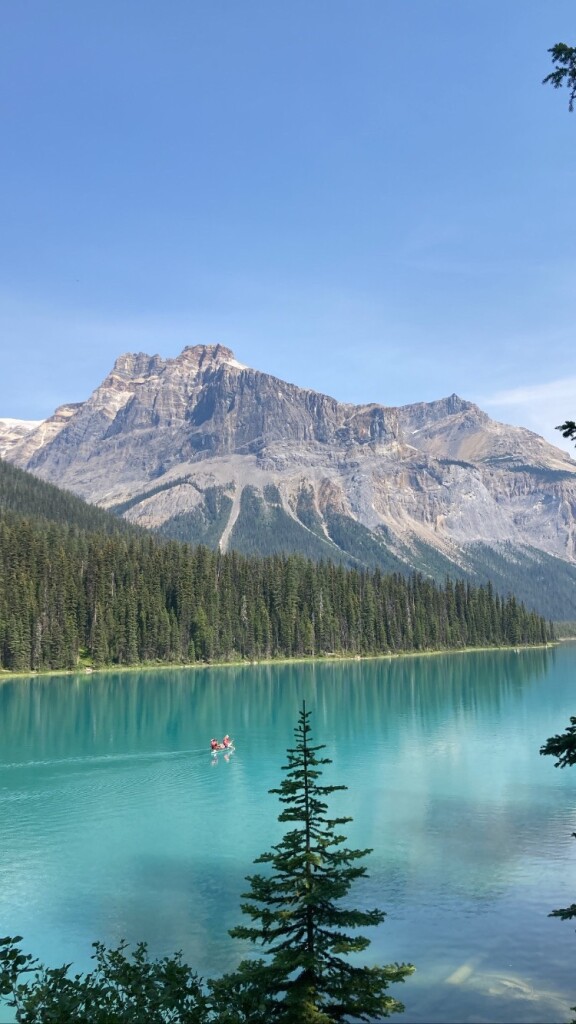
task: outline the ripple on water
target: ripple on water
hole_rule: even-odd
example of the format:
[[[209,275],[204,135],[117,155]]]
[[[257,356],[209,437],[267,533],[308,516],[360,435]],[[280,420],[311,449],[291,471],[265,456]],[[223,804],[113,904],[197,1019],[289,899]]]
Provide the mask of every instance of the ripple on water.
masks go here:
[[[570,1018],[562,997],[574,985],[568,926],[547,917],[550,908],[571,903],[574,886],[563,885],[574,859],[573,782],[538,756],[542,741],[563,727],[573,700],[576,658],[561,650],[513,658],[504,652],[353,665],[289,666],[182,676],[170,673],[113,680],[105,675],[80,686],[66,680],[0,691],[0,747],[10,764],[0,765],[0,799],[5,812],[0,850],[0,918],[25,936],[29,950],[42,958],[62,960],[99,938],[106,942],[147,938],[154,956],[182,947],[203,976],[234,966],[243,950],[225,931],[240,921],[239,906],[254,859],[280,838],[278,799],[267,791],[279,784],[302,698],[313,713],[313,740],[327,743],[326,783],[350,787],[329,797],[330,812],[354,817],[344,829],[350,847],[374,848],[366,863],[370,878],[353,893],[361,906],[380,906],[388,915],[382,927],[371,930],[367,958],[372,964],[412,959],[418,973],[394,993],[407,1004],[404,1022],[556,1021]],[[237,732],[243,744],[230,760],[212,758],[201,743],[222,725]]]

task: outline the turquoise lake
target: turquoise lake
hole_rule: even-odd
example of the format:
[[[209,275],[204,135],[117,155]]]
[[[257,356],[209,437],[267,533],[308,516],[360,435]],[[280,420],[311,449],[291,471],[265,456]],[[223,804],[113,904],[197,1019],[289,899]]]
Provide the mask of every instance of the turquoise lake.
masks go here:
[[[232,968],[252,948],[229,938],[226,930],[241,920],[239,905],[254,858],[278,840],[280,804],[267,790],[279,784],[303,697],[311,714],[312,735],[332,759],[322,781],[349,787],[331,798],[329,810],[354,817],[346,829],[350,846],[374,848],[365,862],[369,875],[351,891],[351,903],[388,912],[383,926],[365,932],[372,940],[362,962],[413,961],[417,974],[391,992],[407,1005],[398,1022],[537,1024],[567,1020],[576,1001],[576,935],[573,923],[548,918],[548,912],[576,901],[576,768],[561,771],[538,752],[546,737],[563,730],[576,710],[576,646],[563,645],[547,650],[492,652],[361,662],[113,673],[6,681],[0,685],[0,934],[23,934],[25,948],[51,965],[73,960],[78,970],[89,967],[92,941],[147,940],[155,956],[182,949],[187,960],[205,977]],[[237,751],[213,762],[207,750],[211,735],[232,734]]]

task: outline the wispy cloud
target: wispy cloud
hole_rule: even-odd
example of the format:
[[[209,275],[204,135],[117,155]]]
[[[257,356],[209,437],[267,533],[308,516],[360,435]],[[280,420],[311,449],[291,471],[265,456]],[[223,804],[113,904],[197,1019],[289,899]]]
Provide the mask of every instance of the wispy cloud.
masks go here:
[[[529,428],[540,434],[553,444],[568,451],[574,456],[574,446],[572,442],[564,440],[555,427],[564,420],[576,417],[576,376],[568,376],[551,381],[535,384],[522,385],[514,388],[501,390],[487,396],[480,396],[476,398],[477,403],[499,419]]]
[[[576,375],[544,383],[527,385],[499,391],[483,399],[484,405],[489,406],[505,405],[516,406],[525,406],[533,403],[552,402],[561,402],[566,401],[576,405]],[[576,416],[576,409],[572,408],[572,414]]]

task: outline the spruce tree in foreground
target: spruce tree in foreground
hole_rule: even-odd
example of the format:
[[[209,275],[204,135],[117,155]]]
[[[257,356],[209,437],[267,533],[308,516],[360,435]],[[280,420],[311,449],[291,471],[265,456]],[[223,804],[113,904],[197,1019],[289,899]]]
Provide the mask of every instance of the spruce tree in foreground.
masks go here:
[[[346,837],[337,830],[351,818],[329,818],[325,798],[346,786],[320,785],[321,768],[331,759],[316,756],[325,746],[310,746],[308,716],[304,702],[295,731],[296,747],[287,750],[286,776],[278,789],[271,789],[285,806],[278,820],[292,826],[277,845],[254,862],[272,866],[270,874],[249,876],[250,889],[241,910],[255,922],[252,926],[239,926],[230,931],[233,937],[248,939],[261,946],[270,960],[245,961],[236,973],[223,979],[237,1007],[240,992],[249,997],[252,1012],[245,1019],[298,1024],[342,1021],[349,1018],[368,1022],[404,1010],[402,1003],[386,993],[390,983],[402,981],[415,970],[411,964],[395,964],[382,967],[355,966],[347,956],[364,950],[370,943],[364,936],[350,935],[350,930],[380,924],[386,915],[380,910],[360,911],[341,903],[355,880],[366,875],[366,868],[358,863],[370,850],[351,850],[344,846]],[[259,1003],[253,1002],[259,992]]]
[[[405,1008],[386,992],[392,982],[402,981],[415,970],[409,963],[370,967],[353,965],[347,955],[363,951],[370,943],[365,937],[349,935],[349,930],[381,923],[385,915],[381,910],[359,911],[342,904],[353,882],[367,873],[358,863],[370,850],[349,850],[338,828],[352,819],[327,817],[326,797],[345,786],[320,785],[321,768],[331,760],[316,756],[325,747],[309,745],[309,716],[303,703],[296,732],[296,747],[288,750],[287,776],[275,792],[285,807],[278,819],[292,826],[272,851],[259,857],[256,863],[271,864],[271,874],[250,876],[251,888],[241,909],[257,923],[251,927],[236,927],[230,934],[259,943],[269,960],[245,960],[233,974],[204,983],[178,954],[160,959],[149,959],[146,943],[139,943],[131,954],[124,942],[114,950],[95,942],[95,969],[87,974],[70,974],[71,963],[58,968],[45,967],[19,948],[20,937],[0,937],[0,1002],[14,1009],[19,1024],[185,1024],[329,1024],[351,1018],[357,1021],[379,1020]]]

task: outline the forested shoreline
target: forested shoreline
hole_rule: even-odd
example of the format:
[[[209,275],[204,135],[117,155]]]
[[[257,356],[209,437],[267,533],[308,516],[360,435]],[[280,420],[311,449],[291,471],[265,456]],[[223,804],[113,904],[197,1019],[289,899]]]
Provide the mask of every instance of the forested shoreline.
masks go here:
[[[184,663],[323,656],[364,656],[408,651],[547,643],[552,637],[551,625],[511,597],[503,600],[490,587],[473,587],[461,581],[447,581],[440,587],[421,575],[385,575],[379,570],[351,570],[329,563],[314,563],[296,555],[253,558],[158,539],[153,535],[105,534],[3,511],[0,516],[0,668],[11,671],[73,669],[81,665],[134,665],[145,662]]]

